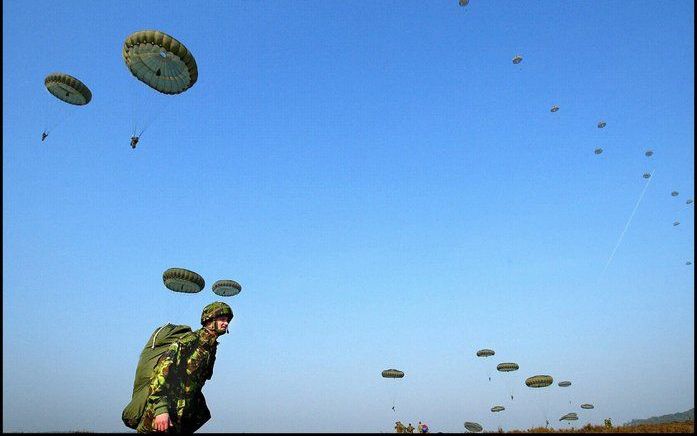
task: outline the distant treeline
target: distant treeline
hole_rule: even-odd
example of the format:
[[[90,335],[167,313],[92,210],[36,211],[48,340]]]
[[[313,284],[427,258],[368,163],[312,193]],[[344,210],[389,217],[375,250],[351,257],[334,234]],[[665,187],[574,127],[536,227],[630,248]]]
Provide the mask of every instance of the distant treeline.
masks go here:
[[[624,425],[636,425],[654,423],[682,422],[687,421],[694,421],[694,407],[684,412],[653,417],[646,419],[635,419]]]

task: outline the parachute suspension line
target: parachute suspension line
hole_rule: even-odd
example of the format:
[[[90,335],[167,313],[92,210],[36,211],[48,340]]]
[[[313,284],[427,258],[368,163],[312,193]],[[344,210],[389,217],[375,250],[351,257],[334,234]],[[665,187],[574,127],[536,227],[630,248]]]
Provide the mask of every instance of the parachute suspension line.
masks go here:
[[[642,191],[627,222],[604,268],[602,272],[600,277],[603,277],[608,267],[613,259],[618,248],[622,241],[624,236],[630,225],[636,212],[653,177],[655,170],[653,170]]]

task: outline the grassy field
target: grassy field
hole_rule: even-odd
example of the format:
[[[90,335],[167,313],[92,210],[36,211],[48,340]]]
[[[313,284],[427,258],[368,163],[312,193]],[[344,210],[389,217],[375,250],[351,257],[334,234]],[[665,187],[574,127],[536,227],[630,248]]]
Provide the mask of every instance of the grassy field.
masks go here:
[[[546,429],[542,427],[525,430],[512,430],[505,433],[694,433],[694,421],[687,421],[685,422],[661,423],[653,424],[649,424],[614,426],[610,428],[600,425],[592,426],[591,424],[575,429],[562,429],[556,430]]]

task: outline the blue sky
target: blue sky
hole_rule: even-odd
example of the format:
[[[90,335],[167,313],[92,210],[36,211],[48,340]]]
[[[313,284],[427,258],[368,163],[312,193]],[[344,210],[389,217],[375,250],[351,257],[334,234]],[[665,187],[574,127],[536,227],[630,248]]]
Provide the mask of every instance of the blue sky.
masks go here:
[[[196,326],[203,306],[219,298],[209,288],[218,279],[234,279],[243,285],[242,294],[226,300],[236,313],[228,336],[222,337],[213,378],[203,389],[213,416],[201,431],[391,431],[395,420],[428,422],[433,431],[463,431],[463,421],[478,421],[486,428],[527,428],[571,411],[597,423],[610,416],[615,423],[694,408],[694,267],[694,209],[684,201],[694,196],[694,3],[687,1],[540,2],[472,1],[463,9],[454,1],[273,1],[267,2],[172,2],[150,10],[144,2],[3,2],[3,420],[3,431],[124,431],[120,411],[129,400],[138,353],[151,331],[166,321]],[[129,74],[120,53],[125,36],[143,29],[159,29],[182,41],[197,59],[199,82],[178,96],[159,95]],[[92,89],[93,101],[84,107],[66,107],[45,90],[43,78],[54,70],[74,75]],[[195,295],[173,294],[162,285],[161,273],[169,267],[185,267],[204,276],[207,288]],[[571,387],[532,392],[522,382],[535,373],[573,382]],[[515,401],[510,401],[495,364],[517,361]],[[135,151],[128,146],[133,123],[152,120]],[[602,272],[645,186],[645,193],[606,271]],[[395,367],[407,374],[396,383],[380,378],[381,370]],[[65,116],[44,143],[39,140],[42,129]],[[474,354],[486,346],[498,354],[484,361]],[[498,417],[488,411],[495,403],[507,407]],[[577,407],[582,401],[596,404],[590,413]],[[525,59],[517,66],[510,61],[518,53]],[[648,187],[641,174],[654,171]]]

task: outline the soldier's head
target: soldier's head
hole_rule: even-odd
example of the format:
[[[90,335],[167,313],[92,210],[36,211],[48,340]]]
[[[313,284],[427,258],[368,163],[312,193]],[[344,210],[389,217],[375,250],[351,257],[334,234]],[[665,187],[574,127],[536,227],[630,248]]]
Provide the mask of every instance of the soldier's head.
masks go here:
[[[215,332],[219,336],[226,333],[229,324],[234,315],[230,306],[223,302],[215,302],[206,306],[203,310],[201,317],[201,323],[203,327]]]

